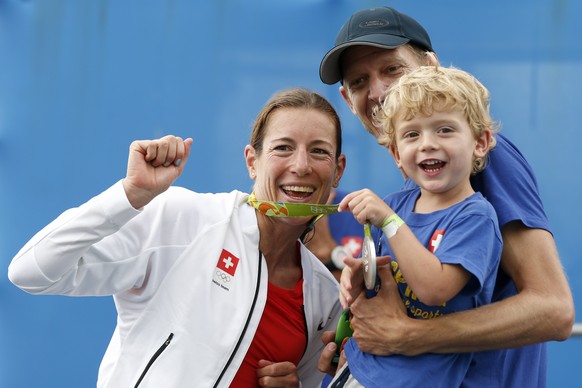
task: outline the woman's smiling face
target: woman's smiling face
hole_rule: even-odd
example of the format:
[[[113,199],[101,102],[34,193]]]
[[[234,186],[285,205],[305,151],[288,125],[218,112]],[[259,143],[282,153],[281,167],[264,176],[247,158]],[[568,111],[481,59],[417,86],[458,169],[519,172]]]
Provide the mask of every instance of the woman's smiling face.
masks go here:
[[[261,154],[257,153],[253,147],[247,146],[245,154],[251,174],[257,176],[254,189],[257,199],[284,202],[307,203],[325,203],[332,187],[337,185],[345,167],[345,157],[335,155],[337,147],[336,140],[336,128],[329,116],[317,110],[302,108],[281,108],[272,113],[266,125]]]

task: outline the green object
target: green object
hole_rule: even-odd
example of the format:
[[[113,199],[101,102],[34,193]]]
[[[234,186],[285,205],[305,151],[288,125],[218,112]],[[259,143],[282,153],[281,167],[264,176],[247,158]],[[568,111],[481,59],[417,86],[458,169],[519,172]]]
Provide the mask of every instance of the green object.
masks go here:
[[[338,321],[335,338],[335,342],[337,346],[336,350],[336,354],[331,362],[336,365],[337,365],[341,353],[347,340],[352,336],[353,332],[350,321],[351,315],[350,309],[348,307],[341,315]]]

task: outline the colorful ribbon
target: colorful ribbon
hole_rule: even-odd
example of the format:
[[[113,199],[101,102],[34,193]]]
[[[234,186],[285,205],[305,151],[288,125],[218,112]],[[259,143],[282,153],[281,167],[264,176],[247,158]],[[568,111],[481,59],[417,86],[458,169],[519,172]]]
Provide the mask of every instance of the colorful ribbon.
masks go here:
[[[253,191],[249,196],[247,202],[250,205],[263,214],[270,217],[294,217],[317,216],[321,216],[338,212],[338,205],[313,204],[307,203],[291,203],[268,201],[258,201]]]

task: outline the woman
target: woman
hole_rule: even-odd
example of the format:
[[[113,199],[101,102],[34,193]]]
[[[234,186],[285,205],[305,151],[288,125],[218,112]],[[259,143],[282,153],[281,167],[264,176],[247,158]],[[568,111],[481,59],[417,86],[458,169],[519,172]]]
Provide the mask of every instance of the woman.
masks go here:
[[[118,324],[100,367],[98,387],[271,386],[317,386],[323,376],[317,369],[317,360],[322,349],[321,332],[334,328],[341,309],[337,300],[337,284],[331,274],[301,243],[300,238],[310,227],[314,217],[270,217],[256,210],[271,206],[268,201],[325,204],[332,187],[336,187],[345,167],[345,156],[341,154],[341,126],[336,112],[323,97],[303,89],[291,89],[275,95],[258,115],[245,156],[250,177],[255,181],[252,196],[238,191],[215,194],[200,194],[170,185],[181,175],[189,156],[192,140],[169,136],[157,140],[135,141],[130,148],[126,177],[80,207],[68,210],[32,238],[13,259],[9,269],[9,277],[13,283],[29,293],[75,295],[113,295],[118,313]]]

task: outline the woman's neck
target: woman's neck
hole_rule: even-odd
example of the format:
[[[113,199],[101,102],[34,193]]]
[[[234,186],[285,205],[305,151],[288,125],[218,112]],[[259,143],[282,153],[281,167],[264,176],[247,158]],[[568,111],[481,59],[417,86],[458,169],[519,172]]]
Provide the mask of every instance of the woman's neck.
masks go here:
[[[270,282],[282,288],[294,288],[297,283],[302,277],[302,270],[300,258],[300,253],[297,242],[306,226],[302,225],[295,226],[279,222],[269,217],[258,215],[260,236],[259,247],[267,264]]]

